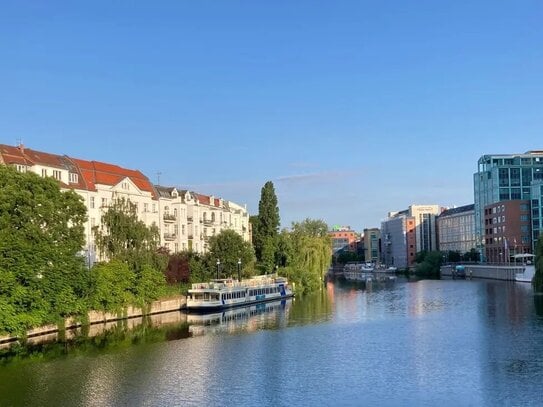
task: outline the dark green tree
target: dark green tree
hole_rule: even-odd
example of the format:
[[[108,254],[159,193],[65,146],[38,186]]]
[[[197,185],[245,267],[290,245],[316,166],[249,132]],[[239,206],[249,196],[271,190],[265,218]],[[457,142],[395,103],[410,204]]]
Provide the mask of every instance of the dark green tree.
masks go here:
[[[94,231],[96,244],[101,254],[110,260],[119,260],[128,264],[133,271],[140,273],[144,265],[149,265],[161,271],[165,269],[167,262],[167,256],[159,251],[160,237],[158,227],[154,225],[149,227],[138,218],[136,205],[125,198],[115,199],[103,216],[101,227],[95,227]]]
[[[423,262],[417,264],[415,271],[416,274],[425,277],[440,277],[440,268],[442,264],[443,260],[443,254],[439,251],[426,252]]]
[[[532,282],[533,286],[535,292],[543,292],[543,237],[540,236],[537,242],[535,253],[535,274],[534,278]]]
[[[86,219],[86,209],[80,197],[72,191],[61,192],[58,182],[51,178],[44,178],[32,173],[20,173],[9,167],[0,166],[0,332],[20,333],[31,327],[55,321],[57,318],[80,313],[87,308],[86,300],[89,277],[80,253],[84,242],[84,223]]]
[[[261,198],[259,202],[259,213],[257,218],[252,217],[251,221],[253,228],[253,244],[257,259],[260,263],[262,270],[268,272],[274,270],[278,240],[277,242],[280,220],[278,202],[273,183],[270,181],[266,182],[261,191]]]
[[[209,245],[209,258],[210,262],[220,260],[220,264],[221,278],[226,277],[233,277],[237,276],[238,265],[238,261],[241,260],[242,271],[242,275],[246,277],[251,276],[254,272],[255,257],[253,248],[249,242],[245,242],[239,234],[232,230],[224,230],[217,235],[210,238]],[[216,262],[213,265],[216,271]]]

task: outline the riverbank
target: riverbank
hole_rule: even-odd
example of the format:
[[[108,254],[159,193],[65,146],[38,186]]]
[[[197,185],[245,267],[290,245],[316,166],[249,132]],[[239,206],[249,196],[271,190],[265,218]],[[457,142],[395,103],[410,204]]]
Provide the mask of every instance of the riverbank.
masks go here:
[[[93,310],[88,312],[88,320],[84,323],[72,317],[64,319],[64,326],[52,324],[28,330],[24,336],[0,336],[0,348],[11,346],[15,342],[25,339],[29,341],[37,337],[47,337],[51,336],[56,337],[60,331],[66,330],[66,332],[73,331],[83,326],[87,326],[91,327],[110,323],[121,320],[129,320],[146,316],[160,314],[180,310],[186,307],[186,296],[181,296],[172,297],[152,302],[147,308],[134,307],[130,306],[118,313],[113,313]]]

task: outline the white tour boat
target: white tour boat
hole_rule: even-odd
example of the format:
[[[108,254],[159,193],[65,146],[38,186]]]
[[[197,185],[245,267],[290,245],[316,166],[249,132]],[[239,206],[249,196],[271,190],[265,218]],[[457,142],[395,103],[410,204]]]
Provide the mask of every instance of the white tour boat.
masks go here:
[[[201,311],[221,309],[292,297],[293,293],[286,278],[272,275],[270,276],[258,276],[248,279],[240,281],[232,279],[218,279],[212,280],[208,283],[200,283],[192,284],[192,288],[188,290],[187,303],[187,309]]]

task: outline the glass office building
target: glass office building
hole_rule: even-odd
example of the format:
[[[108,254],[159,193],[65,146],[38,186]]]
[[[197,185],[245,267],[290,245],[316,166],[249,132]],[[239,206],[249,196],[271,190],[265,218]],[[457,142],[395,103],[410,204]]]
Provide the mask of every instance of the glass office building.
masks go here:
[[[533,253],[535,253],[535,248],[537,241],[539,237],[543,231],[543,181],[539,180],[532,183],[531,204],[532,232],[532,243]]]
[[[484,155],[478,161],[478,168],[474,176],[475,232],[478,246],[483,254],[482,245],[484,245],[484,207],[501,201],[516,200],[532,200],[532,182],[543,181],[543,151],[539,151],[529,151],[523,154],[512,154]]]

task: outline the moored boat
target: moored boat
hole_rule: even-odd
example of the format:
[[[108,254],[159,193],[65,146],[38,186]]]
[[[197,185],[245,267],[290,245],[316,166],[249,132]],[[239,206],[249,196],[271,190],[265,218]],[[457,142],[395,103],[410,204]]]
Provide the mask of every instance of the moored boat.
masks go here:
[[[293,292],[286,278],[272,275],[270,276],[258,276],[240,281],[232,279],[216,279],[206,283],[196,283],[188,290],[187,303],[187,309],[198,311],[215,310],[292,297]]]

